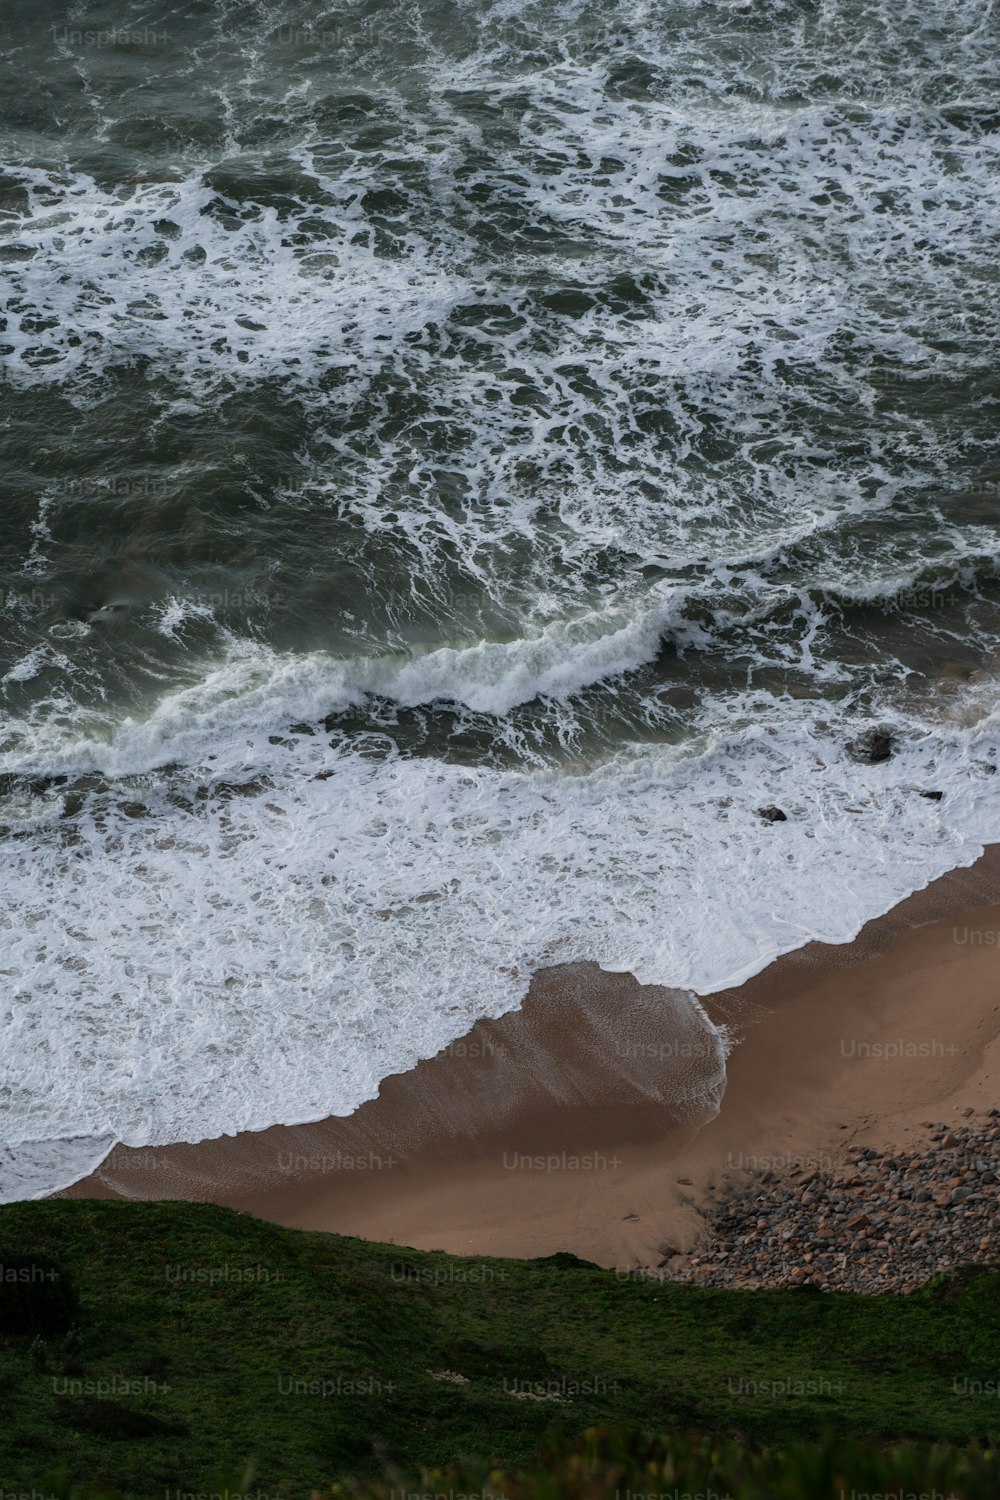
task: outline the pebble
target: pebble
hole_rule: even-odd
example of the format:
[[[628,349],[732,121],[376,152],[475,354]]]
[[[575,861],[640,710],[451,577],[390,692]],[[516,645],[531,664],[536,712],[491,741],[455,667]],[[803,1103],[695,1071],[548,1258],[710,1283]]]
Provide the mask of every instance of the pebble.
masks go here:
[[[847,1148],[841,1162],[806,1175],[768,1172],[730,1180],[703,1211],[704,1234],[695,1254],[671,1258],[670,1279],[704,1285],[748,1288],[812,1284],[827,1290],[906,1293],[948,1266],[1000,1262],[1000,1130],[996,1108],[978,1115],[967,1108],[959,1128],[926,1121],[927,1140],[887,1156],[870,1147]]]

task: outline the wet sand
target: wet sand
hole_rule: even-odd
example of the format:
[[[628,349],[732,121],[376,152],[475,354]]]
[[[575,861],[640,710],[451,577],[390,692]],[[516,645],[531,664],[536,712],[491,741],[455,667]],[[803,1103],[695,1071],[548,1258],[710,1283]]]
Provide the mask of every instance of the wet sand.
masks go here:
[[[379,1095],[349,1118],[243,1134],[193,1145],[116,1149],[98,1171],[64,1195],[205,1199],[286,1224],[459,1253],[532,1257],[564,1249],[606,1265],[655,1264],[664,1245],[689,1248],[701,1229],[699,1206],[713,1186],[756,1166],[835,1161],[849,1144],[902,1145],[919,1133],[922,1120],[958,1120],[964,1108],[988,1109],[1000,1096],[1000,850],[992,847],[976,865],[938,880],[839,948],[815,943],[779,960],[749,982],[700,1002],[580,963],[537,974],[521,1010],[477,1026],[437,1056],[383,1082]]]

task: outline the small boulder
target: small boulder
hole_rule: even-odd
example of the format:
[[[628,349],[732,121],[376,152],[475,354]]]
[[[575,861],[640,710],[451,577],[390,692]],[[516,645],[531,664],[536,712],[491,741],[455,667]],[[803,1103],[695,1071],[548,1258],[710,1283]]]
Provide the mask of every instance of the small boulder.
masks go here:
[[[872,765],[882,763],[890,759],[894,749],[894,741],[890,732],[880,729],[871,729],[850,742],[847,747],[848,754],[859,763]]]
[[[787,821],[787,814],[776,806],[771,805],[757,810],[760,817],[770,823],[774,823],[783,821]]]
[[[88,617],[88,624],[92,631],[101,632],[118,627],[123,624],[129,619],[131,612],[130,606],[123,602],[113,602],[104,605],[93,611]]]

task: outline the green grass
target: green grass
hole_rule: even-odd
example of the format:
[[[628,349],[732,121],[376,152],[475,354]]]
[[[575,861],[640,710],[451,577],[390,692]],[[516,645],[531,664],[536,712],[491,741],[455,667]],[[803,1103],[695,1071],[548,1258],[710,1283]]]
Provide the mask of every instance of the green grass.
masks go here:
[[[455,1491],[492,1471],[537,1473],[537,1454],[545,1442],[578,1442],[585,1429],[630,1428],[649,1433],[697,1430],[737,1440],[739,1453],[781,1447],[786,1468],[830,1431],[881,1446],[907,1439],[967,1445],[1000,1431],[1000,1283],[995,1272],[945,1275],[909,1297],[715,1290],[626,1280],[566,1256],[531,1262],[462,1259],[282,1228],[209,1205],[53,1201],[0,1208],[0,1261],[37,1255],[68,1268],[79,1296],[76,1313],[58,1282],[48,1324],[43,1303],[32,1313],[42,1334],[18,1321],[18,1293],[0,1281],[0,1338],[0,1490],[69,1492],[73,1481],[122,1496],[163,1497],[165,1489],[209,1492],[254,1460],[253,1488],[291,1500],[338,1482],[364,1484],[390,1472],[411,1478],[459,1464]],[[524,1387],[559,1399],[518,1399]],[[659,1478],[646,1490],[670,1490]]]

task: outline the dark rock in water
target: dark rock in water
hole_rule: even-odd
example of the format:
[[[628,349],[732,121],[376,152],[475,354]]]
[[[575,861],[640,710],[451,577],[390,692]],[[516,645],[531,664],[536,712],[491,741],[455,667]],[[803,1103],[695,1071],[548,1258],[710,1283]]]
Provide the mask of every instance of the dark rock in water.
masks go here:
[[[943,798],[943,792],[938,790],[925,790],[920,792],[921,797],[930,800],[940,802]]]
[[[787,821],[787,815],[779,808],[774,805],[758,809],[758,815],[767,822],[774,823],[782,821]]]
[[[88,623],[92,631],[104,631],[119,626],[127,621],[131,613],[131,608],[127,603],[117,602],[107,604],[92,612],[88,617]]]
[[[31,779],[28,783],[28,788],[32,795],[41,796],[53,788],[64,786],[69,778],[63,774],[49,775]]]
[[[214,798],[221,802],[226,802],[236,797],[256,797],[273,788],[275,783],[269,776],[262,775],[242,783],[238,783],[221,780],[197,788],[195,794],[197,801],[204,802]]]
[[[847,750],[852,759],[860,763],[873,765],[890,760],[895,747],[892,735],[886,731],[874,729],[866,732],[848,744]]]
[[[25,778],[13,773],[0,774],[0,796],[12,795],[16,791],[26,791],[32,796],[43,796],[52,789],[64,786],[69,778],[63,774],[54,774],[31,778]]]
[[[954,127],[965,132],[975,131],[988,133],[1000,130],[1000,111],[992,110],[980,106],[959,104],[944,106],[940,112],[943,118]]]

